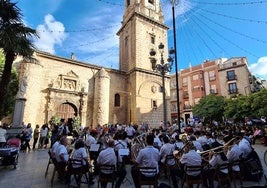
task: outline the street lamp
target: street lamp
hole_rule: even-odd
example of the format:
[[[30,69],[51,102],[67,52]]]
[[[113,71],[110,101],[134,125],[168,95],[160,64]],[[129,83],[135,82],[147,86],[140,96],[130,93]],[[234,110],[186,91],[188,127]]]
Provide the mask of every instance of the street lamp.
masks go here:
[[[165,74],[171,71],[171,68],[173,63],[173,59],[171,56],[174,52],[174,50],[172,48],[169,52],[170,55],[168,59],[166,60],[168,61],[166,64],[163,58],[164,48],[164,47],[163,43],[160,43],[158,47],[160,53],[161,59],[160,57],[160,62],[158,65],[156,59],[154,56],[156,55],[156,51],[153,49],[151,49],[150,54],[150,59],[152,66],[153,71],[156,71],[160,73],[162,77],[162,85],[161,89],[163,97],[163,111],[164,127],[166,124],[167,119],[166,102],[165,83]]]
[[[173,25],[174,44],[174,47],[175,51],[174,49],[175,65],[176,81],[176,89],[177,101],[176,99],[177,103],[177,120],[179,132],[181,131],[180,116],[180,109],[179,94],[179,90],[178,73],[178,68],[177,51],[176,38],[176,34],[175,17],[175,5],[179,4],[178,3],[177,0],[171,0],[172,8]]]

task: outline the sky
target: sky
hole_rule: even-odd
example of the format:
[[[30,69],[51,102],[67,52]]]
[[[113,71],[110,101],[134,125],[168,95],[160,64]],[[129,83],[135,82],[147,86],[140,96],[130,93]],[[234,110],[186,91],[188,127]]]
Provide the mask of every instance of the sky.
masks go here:
[[[194,66],[202,63],[206,60],[212,60],[220,58],[245,57],[247,58],[250,71],[257,77],[267,80],[267,0],[176,0],[174,11],[175,13],[176,36],[178,65],[178,70],[186,69],[190,66]],[[34,40],[34,44],[38,50],[44,51],[62,57],[69,58],[73,52],[77,60],[83,62],[110,68],[118,69],[119,65],[119,39],[116,34],[120,27],[124,11],[124,0],[12,0],[12,2],[16,2],[23,15],[23,21],[27,26],[37,30],[39,38]],[[172,0],[161,0],[165,23],[169,27],[168,36],[168,40],[169,48],[174,47],[173,23],[172,10]],[[174,72],[175,66],[171,71]]]

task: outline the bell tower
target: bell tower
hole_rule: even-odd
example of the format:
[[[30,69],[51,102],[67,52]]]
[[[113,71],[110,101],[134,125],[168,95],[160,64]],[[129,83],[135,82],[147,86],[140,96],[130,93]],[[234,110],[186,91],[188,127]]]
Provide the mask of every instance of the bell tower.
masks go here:
[[[124,14],[121,28],[120,29],[117,34],[119,35],[120,41],[120,70],[128,72],[136,68],[139,68],[148,70],[152,70],[148,57],[150,50],[156,48],[162,42],[167,47],[167,33],[168,27],[164,23],[162,11],[160,4],[160,0],[124,0]]]
[[[162,93],[160,93],[160,88],[162,83],[160,74],[153,71],[151,62],[150,61],[150,51],[153,49],[158,52],[158,44],[163,43],[166,48],[162,57],[167,60],[168,50],[167,35],[168,27],[164,24],[164,20],[160,0],[124,0],[124,13],[121,27],[117,33],[119,37],[120,50],[119,61],[119,67],[120,71],[126,72],[127,76],[128,76],[127,91],[131,93],[132,99],[130,110],[132,113],[132,120],[135,124],[146,119],[153,119],[152,115],[151,115],[155,102],[162,106]],[[157,52],[156,59],[160,60],[160,53]],[[158,111],[157,117],[161,117],[162,111]],[[153,111],[153,112],[155,116],[155,111]],[[158,121],[162,120],[162,118]]]

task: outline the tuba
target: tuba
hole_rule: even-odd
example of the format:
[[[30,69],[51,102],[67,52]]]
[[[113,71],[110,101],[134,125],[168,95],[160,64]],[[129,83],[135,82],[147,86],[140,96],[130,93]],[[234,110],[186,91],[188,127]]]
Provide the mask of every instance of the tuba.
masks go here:
[[[134,138],[133,139],[131,143],[130,154],[131,152],[131,157],[132,161],[135,161],[139,153],[139,151],[145,147],[146,147],[146,145],[145,138],[148,133],[144,133]]]

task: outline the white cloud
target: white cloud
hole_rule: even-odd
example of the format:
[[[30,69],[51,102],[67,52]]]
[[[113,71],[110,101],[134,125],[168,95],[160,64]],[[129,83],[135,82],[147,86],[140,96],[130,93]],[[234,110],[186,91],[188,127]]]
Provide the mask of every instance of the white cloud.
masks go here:
[[[267,56],[263,56],[265,57],[260,57],[257,62],[250,65],[249,68],[252,73],[253,74],[257,76],[261,77],[267,80]]]
[[[36,47],[40,50],[48,52],[54,54],[55,52],[55,45],[61,45],[64,40],[66,39],[67,35],[65,32],[65,28],[63,24],[60,22],[55,20],[55,19],[51,14],[47,14],[44,19],[44,24],[38,25],[36,30],[37,30],[39,37],[34,43]]]

